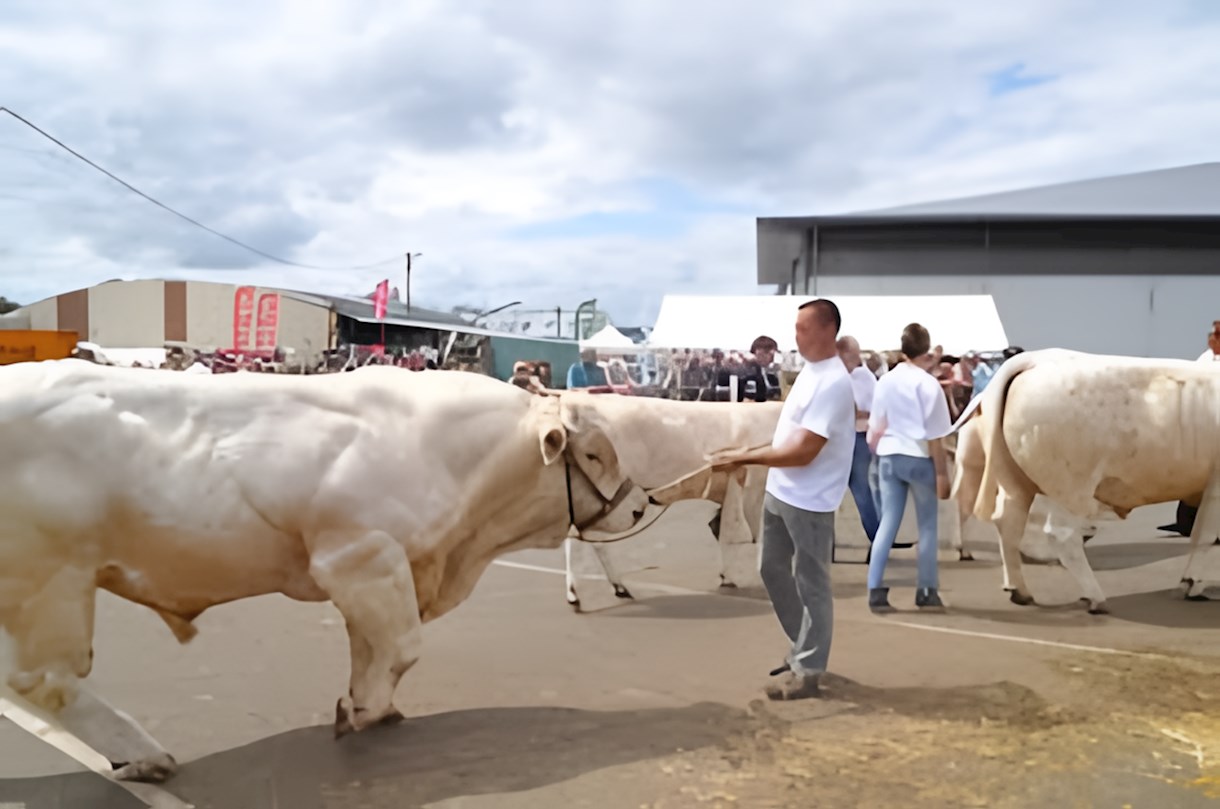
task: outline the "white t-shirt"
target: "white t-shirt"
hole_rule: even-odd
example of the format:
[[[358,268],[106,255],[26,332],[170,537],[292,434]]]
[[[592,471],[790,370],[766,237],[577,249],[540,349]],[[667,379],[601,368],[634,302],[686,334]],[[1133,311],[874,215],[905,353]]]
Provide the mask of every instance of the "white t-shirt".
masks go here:
[[[897,454],[918,457],[930,457],[926,441],[946,436],[951,431],[952,425],[945,396],[938,381],[929,373],[907,362],[901,362],[877,383],[869,423],[870,432],[885,428],[876,450],[877,456]]]
[[[1209,347],[1207,350],[1203,352],[1197,360],[1199,362],[1203,362],[1220,361],[1220,355],[1214,354]]]
[[[865,366],[859,365],[850,372],[850,377],[856,410],[870,412],[878,379]],[[856,432],[864,432],[867,428],[867,419],[856,422]]]
[[[855,443],[855,416],[853,392],[850,378],[841,360],[837,356],[814,363],[806,363],[797,376],[784,402],[771,445],[777,447],[785,443],[799,427],[828,439],[812,463],[801,467],[772,467],[768,473],[766,491],[787,505],[813,512],[834,512],[838,508],[847,489]]]

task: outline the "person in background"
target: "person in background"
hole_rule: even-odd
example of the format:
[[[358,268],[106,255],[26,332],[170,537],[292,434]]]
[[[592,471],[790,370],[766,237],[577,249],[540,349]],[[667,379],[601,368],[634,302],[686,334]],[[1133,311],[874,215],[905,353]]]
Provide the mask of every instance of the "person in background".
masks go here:
[[[739,374],[736,401],[744,401],[748,398],[756,402],[767,402],[774,387],[768,377],[768,370],[774,362],[778,344],[772,337],[761,335],[753,341],[750,351],[752,358],[741,363],[741,368],[734,372]],[[719,383],[727,387],[729,383],[727,372]],[[755,382],[752,392],[747,393],[748,381]]]
[[[929,355],[930,339],[927,329],[916,322],[906,326],[901,336],[902,359],[890,373],[878,381],[869,422],[868,441],[877,458],[881,505],[880,524],[870,557],[868,574],[869,608],[875,612],[889,612],[888,589],[882,586],[889,553],[899,530],[909,493],[914,495],[918,529],[918,577],[915,603],[918,608],[944,608],[938,594],[937,525],[938,499],[948,499],[950,486],[944,449],[940,440],[952,430],[946,399],[937,380],[916,362]]]
[[[966,353],[962,358],[963,372],[969,372],[972,390],[971,394],[972,398],[981,394],[995,373],[995,369],[987,362],[982,359],[977,352],[972,350]]]
[[[866,439],[869,417],[877,381],[876,377],[862,364],[859,342],[851,336],[844,336],[837,341],[836,346],[839,356],[849,374],[852,386],[855,405],[855,442],[852,467],[849,479],[849,487],[858,510],[863,528],[870,544],[875,540],[879,522],[874,495],[869,484],[869,467],[872,460],[872,454]]]
[[[1174,522],[1163,526],[1159,526],[1157,530],[1170,533],[1176,533],[1182,536],[1190,536],[1197,516],[1197,508],[1179,500],[1176,511]],[[1220,320],[1213,321],[1211,332],[1207,336],[1207,348],[1195,361],[1202,363],[1209,363],[1220,361]]]
[[[795,340],[805,364],[785,399],[770,447],[726,454],[712,461],[713,471],[733,471],[744,465],[770,466],[766,486],[761,540],[760,573],[780,623],[792,646],[783,665],[771,672],[782,679],[767,686],[766,693],[771,700],[789,700],[820,696],[819,681],[827,667],[833,631],[833,603],[830,572],[834,539],[834,516],[847,490],[854,448],[855,410],[850,378],[834,347],[842,318],[836,305],[826,298],[802,303],[796,314]]]
[[[597,355],[595,349],[585,349],[580,352],[580,361],[571,365],[567,375],[567,389],[574,389],[601,386],[607,386],[607,381],[605,371],[597,362]]]
[[[1220,360],[1220,320],[1213,321],[1212,331],[1207,335],[1207,349],[1196,360],[1200,362],[1211,362]]]

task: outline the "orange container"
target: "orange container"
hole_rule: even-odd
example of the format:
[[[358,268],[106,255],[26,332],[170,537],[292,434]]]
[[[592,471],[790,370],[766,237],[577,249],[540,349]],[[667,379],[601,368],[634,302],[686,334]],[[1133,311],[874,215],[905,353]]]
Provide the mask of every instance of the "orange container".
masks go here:
[[[0,329],[0,365],[22,362],[68,358],[80,339],[76,331],[26,330],[8,330]]]

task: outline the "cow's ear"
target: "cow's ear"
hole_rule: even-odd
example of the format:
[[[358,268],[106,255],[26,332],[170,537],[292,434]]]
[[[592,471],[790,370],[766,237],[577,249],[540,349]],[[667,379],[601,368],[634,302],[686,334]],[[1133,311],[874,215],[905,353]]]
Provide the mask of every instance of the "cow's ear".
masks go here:
[[[549,466],[562,456],[567,446],[567,434],[561,423],[556,420],[547,420],[540,429],[540,447],[545,464]]]

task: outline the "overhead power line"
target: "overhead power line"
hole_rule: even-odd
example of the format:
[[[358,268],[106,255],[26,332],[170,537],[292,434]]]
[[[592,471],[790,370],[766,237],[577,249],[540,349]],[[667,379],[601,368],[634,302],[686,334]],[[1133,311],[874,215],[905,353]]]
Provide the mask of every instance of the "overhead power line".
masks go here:
[[[282,258],[268,253],[214,229],[182,213],[152,197],[78,152],[17,113],[0,105],[0,113],[5,113],[36,132],[72,155],[146,200],[187,222],[235,245],[272,261],[286,265],[309,269],[324,270],[361,270],[379,267],[402,260],[402,255],[374,263],[356,266],[323,266],[306,264]]]

